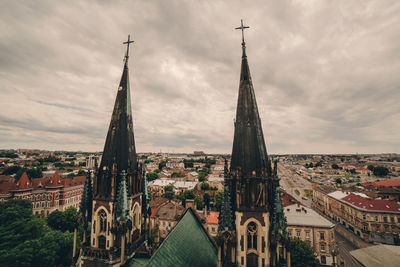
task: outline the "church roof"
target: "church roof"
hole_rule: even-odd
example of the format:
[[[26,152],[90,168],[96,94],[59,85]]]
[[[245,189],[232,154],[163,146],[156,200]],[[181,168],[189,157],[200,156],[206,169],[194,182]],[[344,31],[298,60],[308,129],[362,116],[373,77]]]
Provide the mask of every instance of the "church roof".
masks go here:
[[[241,169],[244,175],[249,175],[255,170],[267,169],[268,157],[263,133],[255,95],[246,53],[246,47],[243,41],[242,46],[243,50],[241,68],[239,91],[236,114],[234,138],[232,153],[231,167],[231,171],[237,169]]]
[[[217,266],[217,249],[206,232],[201,223],[191,208],[189,207],[178,223],[162,243],[150,260],[147,266],[189,266],[194,267],[199,266]]]

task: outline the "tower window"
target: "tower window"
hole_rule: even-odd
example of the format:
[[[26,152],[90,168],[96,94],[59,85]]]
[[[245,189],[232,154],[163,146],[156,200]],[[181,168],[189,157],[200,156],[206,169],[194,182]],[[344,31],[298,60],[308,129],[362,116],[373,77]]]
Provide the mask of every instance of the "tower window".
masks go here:
[[[257,226],[254,222],[250,222],[247,227],[247,232],[248,236],[247,243],[247,248],[250,249],[257,249]]]
[[[100,232],[106,232],[107,224],[107,216],[105,211],[103,210],[102,209],[99,213],[100,230]]]

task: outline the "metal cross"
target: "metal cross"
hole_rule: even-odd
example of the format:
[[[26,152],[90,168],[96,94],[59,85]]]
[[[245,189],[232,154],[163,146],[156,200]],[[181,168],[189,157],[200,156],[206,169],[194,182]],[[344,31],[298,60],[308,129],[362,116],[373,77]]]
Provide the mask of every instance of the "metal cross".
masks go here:
[[[242,42],[244,45],[244,29],[250,28],[248,26],[244,26],[243,24],[243,20],[241,20],[241,26],[234,29],[240,29],[242,32]]]
[[[129,47],[130,43],[132,43],[135,41],[130,41],[130,35],[128,35],[128,39],[125,43],[124,41],[123,44],[127,44],[127,47],[126,56],[124,57],[128,58],[129,56]]]

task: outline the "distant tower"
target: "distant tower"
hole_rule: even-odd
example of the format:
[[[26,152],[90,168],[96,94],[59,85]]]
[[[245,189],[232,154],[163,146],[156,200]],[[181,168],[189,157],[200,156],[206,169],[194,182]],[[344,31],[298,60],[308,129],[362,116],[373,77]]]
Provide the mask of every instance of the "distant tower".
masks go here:
[[[122,76],[120,81],[102,156],[101,163],[94,176],[90,239],[83,246],[81,255],[78,265],[89,266],[118,266],[124,263],[127,256],[131,255],[143,239],[141,231],[142,196],[142,166],[138,164],[136,153],[133,128],[128,66],[129,46],[132,42],[128,35],[127,48]]]
[[[219,244],[224,243],[224,236],[231,235],[236,237],[235,263],[239,266],[287,266],[287,245],[286,223],[281,202],[279,183],[276,166],[273,171],[267,152],[255,95],[246,54],[246,45],[244,39],[244,29],[250,28],[242,25],[236,29],[242,30],[242,58],[239,91],[237,106],[232,154],[229,176],[225,181],[225,190],[221,213],[225,215],[227,203],[226,191],[229,191],[230,202],[234,216],[234,232],[229,231],[230,226],[220,225],[219,234]],[[228,257],[221,257],[220,266],[230,266],[232,263]]]

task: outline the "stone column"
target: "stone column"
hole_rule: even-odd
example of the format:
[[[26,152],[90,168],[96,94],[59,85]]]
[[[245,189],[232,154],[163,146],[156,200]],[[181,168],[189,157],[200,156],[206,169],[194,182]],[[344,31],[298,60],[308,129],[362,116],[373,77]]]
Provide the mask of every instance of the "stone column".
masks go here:
[[[221,247],[219,244],[218,249],[218,267],[222,267],[221,251]]]
[[[77,229],[75,226],[74,232],[73,247],[73,259],[76,255],[77,241]]]
[[[125,232],[121,237],[121,265],[124,264],[125,252]]]

